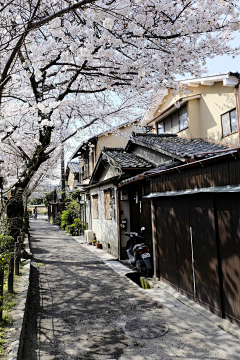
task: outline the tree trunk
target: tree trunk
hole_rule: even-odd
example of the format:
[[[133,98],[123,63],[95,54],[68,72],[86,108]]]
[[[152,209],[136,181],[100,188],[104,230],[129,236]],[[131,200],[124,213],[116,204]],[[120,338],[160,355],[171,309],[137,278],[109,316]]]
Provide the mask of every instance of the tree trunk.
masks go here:
[[[4,320],[3,319],[3,294],[4,278],[4,271],[2,268],[0,271],[0,321]]]
[[[19,265],[20,261],[19,254],[19,243],[15,243],[14,246],[14,269],[15,275],[19,275]]]
[[[7,208],[7,235],[12,236],[16,241],[18,236],[20,235],[20,231],[23,227],[23,219],[24,211],[22,194],[22,190],[17,189],[17,190],[12,193],[10,199],[8,199]]]
[[[14,287],[14,256],[11,256],[9,266],[8,283],[8,291],[9,293],[13,293]]]
[[[29,225],[29,218],[27,208],[27,204],[28,198],[26,195],[24,198],[25,202],[24,200],[24,210],[23,225],[23,233],[27,234],[28,233]],[[23,241],[21,242],[24,242],[24,238]]]

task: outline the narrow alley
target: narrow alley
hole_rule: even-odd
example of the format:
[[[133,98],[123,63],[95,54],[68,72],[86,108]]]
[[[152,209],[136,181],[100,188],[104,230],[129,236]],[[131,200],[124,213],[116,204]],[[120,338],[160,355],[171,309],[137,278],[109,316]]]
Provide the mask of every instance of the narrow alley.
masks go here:
[[[144,360],[189,359],[193,360],[202,359],[239,359],[240,347],[240,340],[222,330],[209,321],[187,309],[189,317],[171,310],[150,298],[147,294],[140,291],[136,285],[124,277],[120,276],[91,252],[55,226],[50,225],[45,219],[40,218],[36,221],[31,220],[31,248],[33,255],[29,302],[22,360],[75,360],[79,359],[94,360]]]

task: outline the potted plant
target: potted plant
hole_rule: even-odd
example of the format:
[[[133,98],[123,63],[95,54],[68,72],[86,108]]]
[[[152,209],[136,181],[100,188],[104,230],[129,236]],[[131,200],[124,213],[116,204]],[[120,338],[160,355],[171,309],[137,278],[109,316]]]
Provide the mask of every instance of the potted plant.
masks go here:
[[[102,244],[98,241],[97,240],[96,246],[97,248],[102,249]]]
[[[96,242],[97,242],[95,238],[93,241],[92,239],[92,245],[95,246],[96,246]]]

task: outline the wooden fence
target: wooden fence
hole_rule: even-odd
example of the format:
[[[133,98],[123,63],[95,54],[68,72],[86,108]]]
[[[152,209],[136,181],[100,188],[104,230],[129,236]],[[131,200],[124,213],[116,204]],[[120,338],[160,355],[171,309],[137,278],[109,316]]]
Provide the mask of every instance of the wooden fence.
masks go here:
[[[190,168],[181,172],[176,171],[168,174],[164,177],[158,176],[150,179],[151,193],[160,192],[159,197],[153,199],[153,211],[157,276],[164,281],[169,283],[182,293],[219,316],[227,319],[240,326],[240,197],[240,193],[216,193],[212,188],[212,192],[199,194],[161,197],[161,192],[198,188],[215,187],[240,184],[240,160],[234,158],[220,163],[210,164],[205,167]]]

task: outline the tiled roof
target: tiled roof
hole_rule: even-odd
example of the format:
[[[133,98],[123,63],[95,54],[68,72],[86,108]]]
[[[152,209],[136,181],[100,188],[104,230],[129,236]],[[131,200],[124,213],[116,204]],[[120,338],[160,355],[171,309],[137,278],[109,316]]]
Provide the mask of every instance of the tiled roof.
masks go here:
[[[111,158],[116,164],[122,168],[150,168],[154,166],[152,163],[147,160],[143,159],[136,155],[132,153],[126,153],[123,148],[103,148],[103,154],[109,158]]]
[[[232,150],[231,148],[226,146],[217,144],[212,142],[205,141],[201,139],[187,139],[179,137],[174,134],[150,134],[132,133],[132,137],[130,141],[131,142],[148,147],[154,150],[174,155],[179,158],[186,158],[194,156],[196,158],[202,158],[210,156],[213,152],[217,151],[221,151],[226,149],[226,152]],[[128,148],[130,143],[125,147]],[[201,153],[207,153],[205,154],[199,154]]]
[[[78,173],[79,171],[79,163],[73,162],[68,162],[67,167],[69,167],[69,170],[73,173]]]

